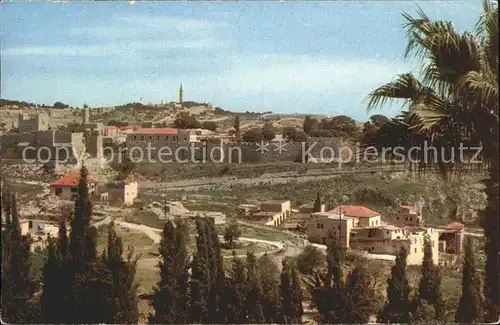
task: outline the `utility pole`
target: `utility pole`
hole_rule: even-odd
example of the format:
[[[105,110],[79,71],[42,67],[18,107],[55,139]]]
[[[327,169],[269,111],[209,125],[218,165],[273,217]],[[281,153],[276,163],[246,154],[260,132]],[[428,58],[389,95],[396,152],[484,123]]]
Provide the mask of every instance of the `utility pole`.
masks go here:
[[[164,211],[165,223],[167,219],[167,209],[168,211],[167,202],[167,187],[165,183],[164,190]]]

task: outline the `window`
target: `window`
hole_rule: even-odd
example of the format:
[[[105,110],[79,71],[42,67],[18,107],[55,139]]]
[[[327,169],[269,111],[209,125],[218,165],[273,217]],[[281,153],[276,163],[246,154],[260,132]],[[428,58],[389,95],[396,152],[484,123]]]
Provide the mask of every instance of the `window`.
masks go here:
[[[414,249],[415,253],[417,253],[417,248]]]
[[[72,187],[71,190],[72,193],[74,193],[78,192],[78,188],[74,187]]]
[[[149,136],[149,140],[152,140],[152,136]]]
[[[141,136],[141,140],[144,140],[144,136]]]
[[[160,140],[160,136],[157,136],[157,140]]]
[[[340,224],[337,228],[338,228],[339,231],[341,228]]]
[[[317,229],[320,229],[320,224],[318,222],[317,226]]]
[[[405,217],[405,221],[408,221],[408,217]]]
[[[33,221],[29,221],[29,228],[31,229],[33,226]]]
[[[62,188],[55,188],[55,195],[61,195],[62,191]]]
[[[334,230],[333,235],[337,236],[336,235],[336,232]]]
[[[399,216],[398,215],[397,220],[399,220]]]
[[[410,221],[412,221],[412,217],[410,217]]]
[[[390,234],[390,231],[387,231],[387,234]]]
[[[133,136],[133,139],[136,140],[137,140],[137,136]]]

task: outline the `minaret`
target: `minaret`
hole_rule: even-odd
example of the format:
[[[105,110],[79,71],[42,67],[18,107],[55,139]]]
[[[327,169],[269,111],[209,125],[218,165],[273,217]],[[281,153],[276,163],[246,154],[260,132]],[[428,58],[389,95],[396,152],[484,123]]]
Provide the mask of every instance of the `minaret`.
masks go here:
[[[183,90],[182,83],[180,84],[179,93],[179,104],[182,104],[183,102]]]
[[[89,109],[87,105],[88,104],[84,104],[82,112],[82,120],[83,126],[84,126],[89,123]]]

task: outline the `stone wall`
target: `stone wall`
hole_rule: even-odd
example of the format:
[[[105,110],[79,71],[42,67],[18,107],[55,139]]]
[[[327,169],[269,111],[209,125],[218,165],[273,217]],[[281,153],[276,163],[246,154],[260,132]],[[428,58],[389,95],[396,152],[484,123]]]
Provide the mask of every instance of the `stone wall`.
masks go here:
[[[158,160],[158,155],[160,148],[169,148],[163,149],[163,153],[171,152],[172,160],[175,156],[180,160],[191,159],[192,156],[197,160],[228,163],[258,163],[282,161],[287,161],[306,162],[308,157],[334,159],[339,157],[340,141],[334,138],[311,138],[305,143],[280,142],[260,143],[230,142],[224,142],[219,139],[210,139],[206,141],[189,143],[185,142],[181,142],[156,140],[150,143],[150,153]],[[148,145],[148,141],[132,141],[129,136],[127,143],[132,159],[139,159],[141,154],[145,156]]]

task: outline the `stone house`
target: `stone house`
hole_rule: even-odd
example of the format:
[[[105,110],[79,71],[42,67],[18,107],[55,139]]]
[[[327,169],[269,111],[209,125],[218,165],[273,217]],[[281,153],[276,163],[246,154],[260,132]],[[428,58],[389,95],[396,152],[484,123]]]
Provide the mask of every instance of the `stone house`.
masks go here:
[[[328,211],[329,214],[352,218],[353,222],[353,227],[369,227],[381,225],[381,218],[380,213],[372,210],[368,208],[362,206],[350,205],[341,205],[332,210]]]
[[[49,126],[48,121],[49,121],[47,113],[38,113],[34,117],[30,117],[24,114],[19,114],[18,119],[18,129],[19,133],[32,132],[40,131],[44,131],[48,130]]]
[[[107,194],[107,201],[112,202],[120,203],[126,205],[133,205],[134,201],[138,196],[138,182],[128,182],[123,181],[119,182],[115,182],[106,184]]]
[[[267,225],[274,226],[276,227],[283,223],[291,214],[291,202],[288,200],[270,200],[261,203],[260,207],[260,211],[251,214],[249,218],[253,221],[258,221],[263,222]]]
[[[397,208],[394,220],[394,224],[398,226],[418,226],[422,224],[423,220],[421,212],[421,207],[417,205],[402,205]]]
[[[327,212],[312,213],[306,225],[306,233],[309,241],[326,245],[330,230],[334,236],[336,236],[344,247],[349,247],[351,230],[354,226],[355,222],[354,218],[342,216],[342,217],[338,214]]]
[[[59,197],[64,200],[75,200],[78,196],[78,186],[80,178],[80,171],[75,171],[67,174],[61,177],[55,181],[50,184],[50,192],[51,194]],[[89,196],[93,196],[96,194],[97,184],[97,179],[89,176],[87,180]]]
[[[440,252],[444,253],[455,254],[461,254],[462,247],[464,239],[465,227],[462,223],[454,222],[445,226],[445,230],[440,233],[439,240],[439,248]]]

